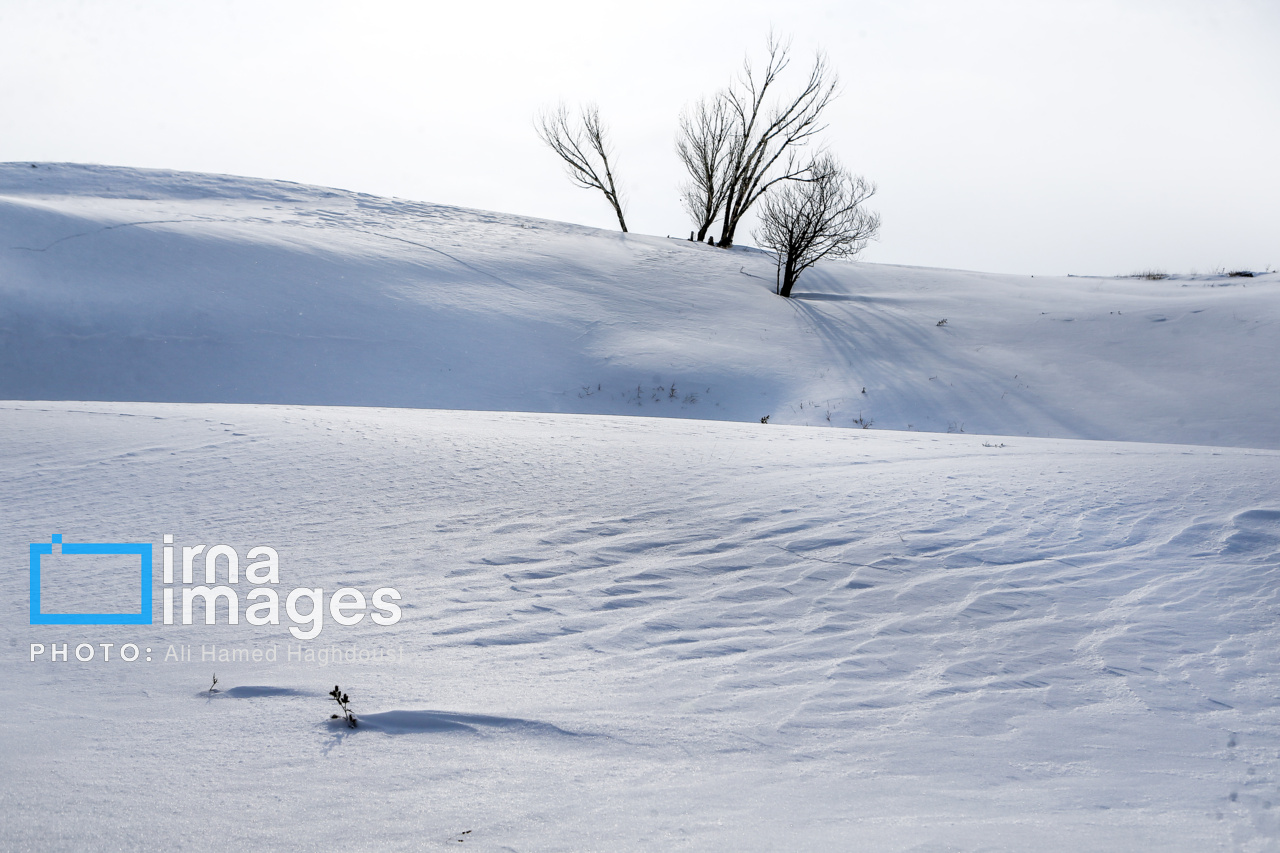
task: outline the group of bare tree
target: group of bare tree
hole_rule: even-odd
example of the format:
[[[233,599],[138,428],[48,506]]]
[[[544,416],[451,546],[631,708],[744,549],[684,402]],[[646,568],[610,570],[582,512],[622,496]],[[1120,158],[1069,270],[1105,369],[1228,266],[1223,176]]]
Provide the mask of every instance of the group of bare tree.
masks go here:
[[[838,93],[838,78],[822,54],[817,55],[801,88],[789,97],[777,98],[778,81],[790,63],[790,46],[770,36],[762,70],[745,61],[742,72],[723,90],[696,103],[681,116],[675,149],[690,178],[681,188],[682,203],[695,226],[690,238],[703,243],[719,219],[720,237],[709,241],[722,248],[732,248],[737,230],[746,213],[760,202],[756,241],[777,255],[779,295],[790,296],[798,275],[824,257],[847,257],[858,253],[879,230],[879,216],[861,208],[876,186],[847,172],[832,155],[820,149],[810,154],[808,146],[824,128],[823,113]],[[609,160],[611,152],[596,106],[590,105],[575,122],[565,107],[544,113],[537,124],[540,137],[565,163],[570,176],[579,186],[600,190],[613,207],[623,231],[627,231]]]

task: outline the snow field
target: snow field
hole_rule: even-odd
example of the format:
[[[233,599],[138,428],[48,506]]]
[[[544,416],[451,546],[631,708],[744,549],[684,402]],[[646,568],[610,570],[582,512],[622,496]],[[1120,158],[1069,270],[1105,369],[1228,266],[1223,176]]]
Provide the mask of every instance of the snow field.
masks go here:
[[[1279,834],[1276,589],[1280,534],[1276,451],[841,430],[632,418],[370,409],[110,403],[7,403],[0,415],[8,469],[0,509],[7,553],[48,538],[50,518],[84,542],[126,531],[144,539],[274,545],[281,553],[282,586],[399,588],[407,615],[397,627],[327,625],[315,647],[399,649],[398,661],[327,664],[291,662],[286,628],[215,625],[92,628],[25,625],[25,573],[4,575],[7,713],[0,721],[8,768],[0,793],[11,849],[367,843],[385,850],[469,844],[485,849],[1218,849],[1275,850]],[[74,641],[195,646],[194,661],[121,664],[27,662],[27,643]],[[275,664],[201,663],[200,646],[279,648]],[[339,682],[368,726],[352,731],[327,722],[331,685]],[[215,670],[222,693],[204,693]]]
[[[863,264],[828,264],[805,274],[792,301],[772,296],[773,264],[761,253],[278,182],[89,165],[0,165],[0,535],[12,569],[0,575],[2,849],[187,849],[778,850],[1280,850],[1280,695],[1277,691],[1280,524],[1277,341],[1280,275],[1187,274],[1162,280],[1013,276]],[[30,626],[27,549],[60,533],[72,542],[220,543],[280,551],[280,589],[399,589],[404,619],[394,625],[326,623],[319,638],[300,642],[282,625]],[[50,559],[48,602],[79,604],[65,572],[84,572],[100,606],[126,609],[137,593],[127,572]],[[350,694],[360,728],[330,719],[334,683]],[[98,652],[92,660],[51,660],[58,645]]]

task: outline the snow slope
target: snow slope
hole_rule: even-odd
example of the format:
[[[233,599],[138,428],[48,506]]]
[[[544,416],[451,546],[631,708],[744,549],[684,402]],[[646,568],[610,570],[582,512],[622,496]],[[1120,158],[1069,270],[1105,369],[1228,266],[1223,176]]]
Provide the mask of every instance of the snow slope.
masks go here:
[[[25,572],[0,574],[5,712],[0,718],[0,801],[6,849],[434,849],[468,844],[483,850],[1280,850],[1280,627],[1279,452],[1037,439],[1001,442],[975,437],[631,418],[403,410],[154,404],[8,403],[0,414],[7,475],[0,482],[0,550],[12,556],[60,531],[76,542],[132,537],[279,548],[282,587],[398,587],[406,618],[394,627],[330,625],[310,644],[295,642],[282,625],[26,626]],[[27,660],[29,643],[136,643],[155,652],[153,662]],[[287,661],[289,648],[390,651],[393,657],[348,663]],[[201,647],[279,649],[277,663],[201,662]],[[353,731],[326,721],[337,682],[367,725]],[[192,662],[163,661],[168,646],[194,646]]]
[[[754,249],[725,252],[677,239],[613,233],[552,222],[261,180],[93,166],[0,164],[0,398],[324,404],[643,415],[848,427],[868,420],[876,428],[1280,448],[1280,374],[1275,370],[1280,277],[1185,276],[1162,280],[1021,277],[861,264],[830,264],[807,273],[790,302],[772,296],[773,263]]]
[[[1048,278],[831,263],[807,275],[793,301],[771,295],[772,265],[764,254],[268,181],[63,164],[0,164],[0,400],[0,614],[0,849],[710,850],[1061,851],[1093,850],[1280,851],[1280,443],[1275,352],[1280,277]],[[162,623],[164,535],[177,547],[270,545],[280,552],[279,591],[395,588],[403,596],[400,622],[340,625],[331,609],[319,637],[297,639],[298,618],[257,626],[218,607],[216,625]],[[148,625],[30,625],[30,545],[50,547],[38,590],[49,607],[126,612],[138,594],[138,574],[53,551],[58,533],[68,542],[151,543],[155,623]],[[334,683],[350,694],[358,729],[330,720]]]

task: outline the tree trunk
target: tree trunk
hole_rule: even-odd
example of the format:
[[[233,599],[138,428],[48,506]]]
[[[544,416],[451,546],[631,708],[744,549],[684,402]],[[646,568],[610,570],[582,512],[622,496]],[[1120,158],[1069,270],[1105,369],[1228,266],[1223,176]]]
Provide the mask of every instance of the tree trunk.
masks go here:
[[[720,248],[732,248],[737,221],[736,219],[730,219],[730,215],[726,212],[726,216],[720,239],[717,244]]]
[[[731,248],[733,244],[733,231],[737,221],[732,220],[734,206],[737,194],[731,186],[726,198],[724,212],[723,224],[720,238],[716,245],[722,248]]]
[[[794,262],[789,255],[784,266],[782,288],[779,294],[785,298],[790,298],[793,286],[797,278]]]
[[[620,204],[612,194],[609,199],[615,211],[622,232],[627,233],[628,231]]]

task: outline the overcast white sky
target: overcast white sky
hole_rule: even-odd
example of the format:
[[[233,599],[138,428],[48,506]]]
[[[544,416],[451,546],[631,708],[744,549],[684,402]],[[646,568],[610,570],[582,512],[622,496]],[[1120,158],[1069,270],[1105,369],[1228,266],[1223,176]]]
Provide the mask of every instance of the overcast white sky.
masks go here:
[[[852,168],[880,185],[872,204],[883,216],[882,238],[862,256],[869,261],[1036,274],[1124,274],[1155,267],[1174,272],[1280,267],[1280,1],[1263,0],[794,0],[790,2],[466,3],[107,0],[0,0],[0,161],[74,161],[229,173],[328,185],[366,192],[616,227],[604,198],[572,186],[532,131],[532,117],[546,103],[596,100],[612,129],[632,231],[688,236],[676,189],[682,177],[672,149],[677,116],[683,105],[724,85],[748,52],[759,58],[769,29],[792,37],[797,77],[820,47],[841,75],[844,91],[830,113],[826,144]]]

